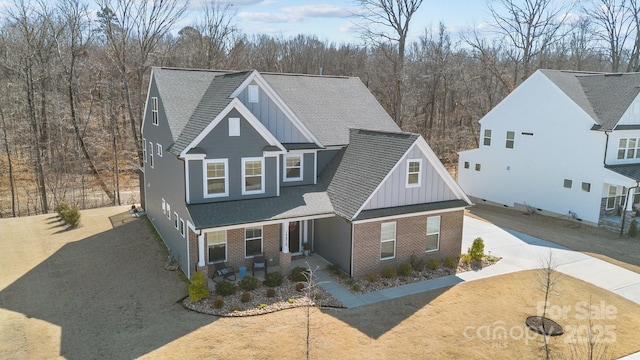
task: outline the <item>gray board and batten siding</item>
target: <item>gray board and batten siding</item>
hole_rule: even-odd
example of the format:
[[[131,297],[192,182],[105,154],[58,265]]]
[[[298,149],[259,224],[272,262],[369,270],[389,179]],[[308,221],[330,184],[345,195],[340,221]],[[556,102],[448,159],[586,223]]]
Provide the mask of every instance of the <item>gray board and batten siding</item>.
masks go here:
[[[213,202],[277,196],[277,157],[266,157],[264,163],[263,176],[265,176],[265,192],[261,194],[242,195],[242,158],[262,157],[264,148],[269,144],[248,121],[243,118],[237,110],[233,109],[215,127],[196,147],[200,148],[206,154],[206,159],[228,159],[228,174],[229,196],[204,198],[204,183],[205,175],[202,160],[189,160],[190,204]],[[229,137],[229,118],[240,118],[240,137]]]
[[[331,263],[339,267],[350,275],[351,253],[351,229],[352,225],[346,220],[338,216],[334,217],[318,219],[314,220],[314,251]]]
[[[399,164],[374,194],[369,201],[362,209],[365,210],[400,206],[444,201],[458,199],[450,187],[434,168],[418,147],[414,144],[405,157],[401,159]],[[421,182],[419,187],[406,187],[407,165],[408,159],[422,159],[420,171]]]

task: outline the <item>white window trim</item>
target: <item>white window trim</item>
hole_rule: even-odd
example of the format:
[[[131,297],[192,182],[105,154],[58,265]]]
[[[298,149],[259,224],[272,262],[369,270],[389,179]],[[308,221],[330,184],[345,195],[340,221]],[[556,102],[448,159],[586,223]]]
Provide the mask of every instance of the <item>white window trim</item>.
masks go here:
[[[226,230],[220,230],[216,231],[211,231],[206,233],[220,232],[220,231],[224,232],[225,236],[224,235],[225,252],[225,256],[223,262],[226,262],[228,257],[228,234]],[[207,264],[213,264],[216,262],[210,262],[209,259],[209,250],[210,244],[207,236],[206,239],[206,260]],[[218,243],[213,243],[216,244]]]
[[[434,252],[439,251],[439,245],[441,237],[441,234],[442,220],[441,216],[433,216],[427,218],[427,223],[425,224],[427,228],[426,231],[426,236],[433,235],[437,234],[438,238],[437,245],[435,249],[425,249],[425,252],[429,253],[430,252]],[[437,232],[431,233],[428,232],[428,220],[431,218],[439,218],[439,227]],[[426,237],[425,238],[425,248],[426,246]]]
[[[387,260],[394,259],[396,256],[396,248],[397,244],[396,240],[397,236],[397,222],[393,221],[394,222],[389,222],[381,223],[380,227],[381,231],[380,244],[380,260]],[[388,224],[394,224],[394,234],[393,239],[389,239],[385,240],[382,239],[382,226]],[[393,256],[387,257],[382,257],[382,244],[388,242],[393,242],[394,245]]]
[[[251,84],[252,85],[248,85],[247,90],[247,99],[249,103],[259,103],[259,87],[260,86]]]
[[[147,143],[146,138],[144,138],[142,139],[143,147],[143,162],[146,163],[147,161]]]
[[[171,220],[171,207],[169,203],[167,201],[166,206],[166,211],[167,209],[166,215],[168,220]]]
[[[617,197],[618,192],[617,190],[617,186],[609,185],[607,188],[607,195],[605,203],[605,209],[608,210],[612,210],[616,208],[616,204],[615,200]],[[614,195],[610,195],[610,192],[611,188],[615,188],[615,192]],[[613,206],[611,207],[609,207],[609,200],[612,199],[613,199]]]
[[[208,198],[225,197],[229,195],[229,174],[228,159],[208,159],[203,161],[203,172],[204,176],[203,195],[204,198]],[[208,194],[208,186],[207,182],[208,178],[207,173],[207,165],[212,163],[223,163],[225,168],[225,176],[224,180],[225,188],[225,192],[217,194]]]
[[[491,146],[492,132],[492,130],[490,129],[484,129],[483,132],[483,146]],[[489,132],[489,136],[487,136],[487,131]],[[489,143],[487,145],[486,143],[487,139]]]
[[[419,158],[415,159],[407,159],[406,164],[406,177],[405,186],[408,188],[419,187],[421,186],[422,170],[423,170],[422,165],[422,158]],[[409,181],[410,169],[410,165],[409,167],[410,162],[419,162],[418,180],[417,184],[410,184]]]
[[[303,172],[304,174],[304,155],[305,154],[302,153],[298,154],[294,154],[284,155],[283,162],[283,182],[285,182],[302,181],[304,177]],[[291,177],[287,177],[287,158],[298,157],[300,158],[300,176],[298,177],[293,178]]]
[[[244,229],[244,239],[245,237],[244,243],[244,247],[245,259],[249,258],[253,258],[253,257],[252,253],[251,255],[246,254],[247,247],[246,246],[247,241],[253,240],[260,239],[260,250],[263,251],[264,249],[264,231],[263,226],[253,226],[245,228]],[[261,236],[259,237],[247,238],[247,234],[246,230],[250,228],[260,228],[261,230]]]
[[[156,126],[159,126],[158,113],[158,98],[156,97],[152,97],[151,99],[152,107],[151,111],[152,115],[152,124]]]
[[[240,118],[228,118],[229,136],[231,137],[235,137],[240,136]]]
[[[179,230],[179,217],[177,213],[177,212],[174,211],[173,213],[174,217],[174,226],[176,230]]]
[[[505,147],[508,149],[514,149],[515,147],[515,131],[507,131],[506,134],[506,138]],[[512,133],[513,135],[513,139],[509,139],[509,133]],[[511,147],[509,147],[509,143],[511,142]]]
[[[162,198],[162,210],[163,214],[166,214],[166,202],[164,198]]]
[[[180,225],[179,231],[184,239],[186,236],[185,222],[184,219],[181,218],[179,227]]]
[[[151,168],[154,168],[155,164],[154,159],[154,147],[152,142],[150,140],[149,143],[150,151],[148,152],[149,156],[149,163]]]
[[[157,155],[160,157],[162,157],[163,153],[162,145],[158,143],[156,143]]]
[[[261,194],[265,193],[265,168],[264,164],[265,162],[264,157],[252,157],[250,158],[242,158],[242,174],[241,178],[242,184],[242,195],[246,195]],[[255,190],[247,191],[246,188],[245,174],[246,166],[246,162],[259,161],[261,162],[261,190]]]

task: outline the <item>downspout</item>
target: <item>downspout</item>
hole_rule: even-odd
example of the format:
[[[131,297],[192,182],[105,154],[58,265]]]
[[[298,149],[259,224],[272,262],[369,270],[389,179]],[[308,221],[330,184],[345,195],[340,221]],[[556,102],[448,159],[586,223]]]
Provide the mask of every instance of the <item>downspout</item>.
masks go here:
[[[610,131],[605,131],[606,138],[604,154],[603,161],[603,165],[606,166],[606,158],[608,149],[609,135]]]
[[[621,227],[620,232],[620,237],[622,237],[624,232],[624,228],[628,203],[630,198],[631,190],[636,189],[640,187],[640,182],[636,181],[636,186],[632,187],[629,188],[627,193],[627,197],[626,197],[623,210]]]

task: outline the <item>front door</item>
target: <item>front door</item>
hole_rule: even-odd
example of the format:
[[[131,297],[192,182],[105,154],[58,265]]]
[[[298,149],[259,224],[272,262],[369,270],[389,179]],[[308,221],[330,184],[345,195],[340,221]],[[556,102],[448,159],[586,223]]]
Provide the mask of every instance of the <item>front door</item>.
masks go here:
[[[301,253],[300,234],[300,221],[294,222],[289,222],[289,251],[292,253]]]

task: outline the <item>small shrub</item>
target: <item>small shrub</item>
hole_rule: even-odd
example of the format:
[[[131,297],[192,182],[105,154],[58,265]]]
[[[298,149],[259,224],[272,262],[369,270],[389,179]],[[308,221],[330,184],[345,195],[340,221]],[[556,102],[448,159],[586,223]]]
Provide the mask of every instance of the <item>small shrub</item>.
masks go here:
[[[221,309],[224,305],[224,299],[220,298],[215,298],[213,302],[213,308],[217,309]]]
[[[314,299],[316,300],[320,300],[322,297],[321,293],[315,293],[314,295]]]
[[[260,286],[260,282],[257,278],[249,276],[243,278],[238,284],[239,287],[244,290],[249,291],[254,290]]]
[[[420,271],[424,270],[425,262],[424,264],[424,259],[423,259],[419,257],[414,253],[413,252],[410,258],[410,263],[414,271],[420,272]]]
[[[270,272],[265,275],[265,277],[264,284],[269,287],[277,287],[281,285],[282,285],[283,280],[283,276],[281,273],[277,272]]]
[[[299,267],[294,267],[291,271],[290,275],[290,279],[295,282],[306,282],[307,280],[308,272],[306,268],[298,266]]]
[[[436,259],[428,259],[426,267],[430,270],[434,270],[438,269],[441,265],[441,264],[440,260]]]
[[[628,231],[628,235],[631,237],[636,237],[638,234],[638,224],[636,220],[632,220]]]
[[[407,277],[411,275],[413,271],[413,268],[411,264],[409,263],[403,263],[401,264],[400,264],[397,271],[398,275],[403,277]]]
[[[233,312],[236,312],[241,310],[239,306],[237,305],[233,305],[230,310]]]
[[[470,249],[469,247],[468,253],[471,257],[471,260],[477,261],[481,260],[484,255],[484,243],[482,238],[479,237],[474,240],[472,245]]]
[[[458,261],[456,258],[452,257],[446,257],[444,260],[444,266],[450,269],[454,269],[457,268],[458,262]]]
[[[193,273],[189,287],[189,296],[192,302],[197,302],[209,296],[209,291],[207,287],[207,281],[203,273],[197,271]]]
[[[351,289],[353,292],[357,292],[361,290],[361,286],[360,285],[356,283],[356,284],[351,285]]]
[[[63,214],[70,209],[70,207],[65,201],[61,202],[55,207],[55,210],[61,218],[63,218]]]
[[[304,290],[305,286],[305,284],[301,282],[297,282],[295,287],[296,291],[300,292]]]
[[[270,298],[275,297],[276,293],[275,289],[271,288],[268,288],[266,294],[267,297]]]
[[[64,216],[63,217],[63,218],[67,224],[68,224],[73,228],[77,227],[79,225],[80,221],[81,215],[78,208],[74,206],[67,211],[66,211]]]
[[[235,294],[236,290],[236,286],[232,283],[228,281],[224,280],[223,280],[215,284],[215,293],[221,296],[227,296]]]
[[[266,308],[267,306],[267,304],[259,304],[257,307],[257,309],[261,310]]]
[[[292,304],[296,302],[296,299],[292,297],[293,298],[290,298],[287,300],[289,304]]]
[[[471,256],[468,254],[462,254],[460,258],[460,262],[465,265],[469,265],[471,262]]]
[[[378,281],[380,276],[379,275],[378,273],[371,271],[370,270],[367,274],[367,280],[370,282],[376,282]]]
[[[251,294],[248,292],[246,291],[242,293],[240,300],[242,303],[246,303],[250,301],[251,299]]]
[[[384,268],[383,269],[381,273],[382,277],[387,278],[391,278],[395,276],[396,276],[396,272],[395,268],[389,266]]]

